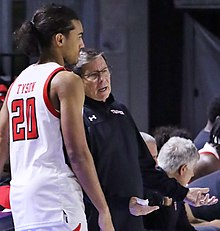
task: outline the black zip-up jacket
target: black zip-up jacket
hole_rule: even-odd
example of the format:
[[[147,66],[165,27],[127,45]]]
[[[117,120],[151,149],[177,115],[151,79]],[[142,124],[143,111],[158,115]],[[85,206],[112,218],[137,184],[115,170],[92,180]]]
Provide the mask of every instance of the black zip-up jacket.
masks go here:
[[[165,174],[155,169],[155,162],[151,155],[134,122],[128,110],[124,105],[117,102],[111,94],[105,102],[96,101],[90,98],[86,97],[84,107],[84,118],[85,128],[88,144],[91,151],[102,188],[106,196],[111,196],[126,197],[137,196],[143,198],[144,193],[143,188],[144,186],[146,197],[149,190],[155,190],[162,194],[162,195],[171,197],[178,201],[182,201],[185,197],[189,189],[183,187],[175,180],[170,178]]]

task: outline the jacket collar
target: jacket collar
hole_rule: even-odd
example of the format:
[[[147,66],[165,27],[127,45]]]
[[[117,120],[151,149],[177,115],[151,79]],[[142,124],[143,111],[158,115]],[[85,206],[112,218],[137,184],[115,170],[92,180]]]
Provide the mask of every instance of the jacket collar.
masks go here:
[[[91,106],[97,108],[101,108],[110,106],[115,100],[113,95],[111,93],[105,102],[101,101],[98,101],[93,99],[86,96],[85,95],[85,100],[84,105],[87,106]]]

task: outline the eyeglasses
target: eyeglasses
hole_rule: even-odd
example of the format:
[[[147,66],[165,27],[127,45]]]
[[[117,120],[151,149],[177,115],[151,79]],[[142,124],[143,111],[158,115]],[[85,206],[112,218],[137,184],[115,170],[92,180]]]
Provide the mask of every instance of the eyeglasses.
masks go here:
[[[95,71],[88,74],[83,75],[82,77],[89,81],[93,81],[94,82],[99,80],[101,76],[106,77],[110,77],[111,73],[112,73],[112,69],[111,66],[108,66],[99,71]]]

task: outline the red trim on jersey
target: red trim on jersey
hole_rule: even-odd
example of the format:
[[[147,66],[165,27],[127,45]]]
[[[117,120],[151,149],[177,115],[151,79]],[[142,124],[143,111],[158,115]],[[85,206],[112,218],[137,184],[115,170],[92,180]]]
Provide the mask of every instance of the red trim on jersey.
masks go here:
[[[9,196],[10,192],[10,186],[8,185],[4,185],[6,186],[0,186],[0,196],[1,194],[0,201],[0,205],[4,207],[4,208],[11,209],[10,204]]]
[[[48,91],[48,87],[50,82],[55,75],[60,71],[66,70],[65,69],[64,67],[60,67],[56,69],[50,74],[45,83],[43,91],[43,97],[46,105],[48,109],[54,116],[59,118],[60,117],[60,113],[55,109],[51,102],[49,98]]]
[[[220,159],[216,156],[217,155],[212,152],[208,151],[203,151],[205,152],[199,152],[200,155],[212,155],[216,157],[218,159]]]
[[[79,223],[79,225],[72,231],[80,231],[81,227],[81,223]]]

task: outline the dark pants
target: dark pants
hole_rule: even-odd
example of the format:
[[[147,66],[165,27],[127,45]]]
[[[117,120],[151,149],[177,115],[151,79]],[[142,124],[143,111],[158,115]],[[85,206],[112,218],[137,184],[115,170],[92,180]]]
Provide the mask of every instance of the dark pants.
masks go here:
[[[121,198],[113,197],[111,198],[107,198],[107,202],[109,207],[112,218],[113,223],[115,230],[116,231],[144,231],[143,223],[142,218],[141,216],[137,217],[130,214],[129,209],[129,199],[125,198],[127,199]],[[98,213],[94,206],[90,203],[86,203],[86,211],[88,223],[88,230],[91,231],[98,231],[100,230],[98,226]]]
[[[14,226],[13,222],[12,215],[11,213],[1,213],[0,211],[0,230],[3,231],[14,231]]]

